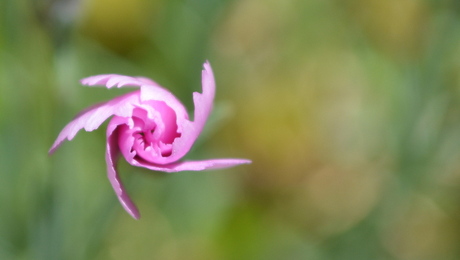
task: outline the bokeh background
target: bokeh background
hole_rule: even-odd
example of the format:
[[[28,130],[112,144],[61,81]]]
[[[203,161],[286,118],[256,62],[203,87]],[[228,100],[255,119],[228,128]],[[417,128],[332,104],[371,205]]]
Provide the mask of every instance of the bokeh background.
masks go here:
[[[455,0],[131,0],[0,0],[0,259],[267,259],[362,260],[375,259],[428,260],[460,260],[460,3]],[[191,92],[200,90],[201,65],[207,58],[212,64],[217,82],[215,109],[203,134],[187,159],[234,157],[253,159],[253,164],[224,170],[168,174],[132,167],[121,159],[119,168],[130,194],[141,210],[142,220],[135,221],[122,209],[107,179],[104,159],[105,127],[90,133],[80,132],[72,142],[67,142],[51,157],[46,153],[59,132],[70,119],[85,107],[120,95],[127,90],[82,87],[77,80],[94,74],[115,73],[150,77],[171,90],[191,111],[193,107]]]

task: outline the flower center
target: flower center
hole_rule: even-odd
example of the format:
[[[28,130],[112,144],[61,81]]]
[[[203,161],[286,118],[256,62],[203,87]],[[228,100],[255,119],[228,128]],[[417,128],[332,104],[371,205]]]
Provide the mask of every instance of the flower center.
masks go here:
[[[172,153],[172,145],[175,139],[181,136],[181,135],[178,131],[175,112],[162,102],[148,104],[155,109],[147,111],[146,109],[138,107],[134,109],[133,114],[131,118],[125,118],[127,124],[119,125],[118,129],[119,137],[118,141],[120,147],[128,148],[127,152],[136,158],[155,163],[162,160],[160,158],[169,157]]]

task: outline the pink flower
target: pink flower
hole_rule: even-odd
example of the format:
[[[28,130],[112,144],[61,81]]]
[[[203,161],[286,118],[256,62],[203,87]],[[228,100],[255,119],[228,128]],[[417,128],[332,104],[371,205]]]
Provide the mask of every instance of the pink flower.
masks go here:
[[[87,131],[92,131],[96,129],[107,119],[112,116],[107,128],[106,158],[108,177],[124,209],[135,219],[139,219],[140,215],[137,208],[127,194],[117,172],[116,166],[120,153],[132,165],[158,171],[169,172],[194,171],[223,168],[252,162],[244,159],[215,159],[199,161],[179,161],[183,156],[187,154],[202,130],[212,109],[215,90],[214,76],[210,64],[206,61],[202,75],[202,93],[192,93],[195,107],[193,122],[189,119],[187,111],[181,102],[168,91],[149,79],[140,77],[132,77],[112,74],[94,76],[81,80],[82,84],[91,86],[96,85],[104,85],[108,88],[128,86],[140,87],[140,89],[86,109],[79,114],[63,129],[49,151],[51,155],[65,139],[72,140],[79,130],[83,128]]]

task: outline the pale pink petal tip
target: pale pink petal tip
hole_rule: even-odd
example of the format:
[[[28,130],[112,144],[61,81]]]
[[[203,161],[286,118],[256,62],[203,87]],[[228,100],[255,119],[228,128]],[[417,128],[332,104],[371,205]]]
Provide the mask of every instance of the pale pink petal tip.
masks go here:
[[[127,212],[135,219],[137,220],[140,219],[140,215],[139,211],[134,203],[130,200],[129,196],[125,193],[122,194],[117,196],[121,204],[126,211]]]
[[[145,85],[159,85],[150,79],[143,77],[134,77],[115,74],[104,74],[102,75],[98,75],[85,78],[81,80],[81,84],[91,86],[100,85],[104,85],[108,88],[116,87],[119,88],[126,86],[139,87]]]

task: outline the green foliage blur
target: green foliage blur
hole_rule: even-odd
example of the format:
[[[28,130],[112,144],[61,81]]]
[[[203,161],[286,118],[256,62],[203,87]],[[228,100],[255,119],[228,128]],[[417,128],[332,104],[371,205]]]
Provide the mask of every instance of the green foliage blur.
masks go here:
[[[453,0],[88,0],[0,0],[0,259],[161,259],[200,259],[425,260],[460,260],[460,66],[460,3]],[[192,111],[192,91],[200,91],[201,65],[207,59],[212,63],[217,83],[215,108],[205,131],[186,159],[229,158],[233,157],[253,159],[253,164],[222,170],[168,174],[134,167],[120,159],[119,169],[129,193],[140,209],[142,217],[139,221],[132,219],[121,207],[106,177],[105,160],[105,125],[90,133],[81,131],[72,142],[67,142],[51,157],[47,151],[62,128],[83,108],[125,93],[130,90],[81,87],[79,79],[96,74],[111,73],[150,77],[172,91]]]

